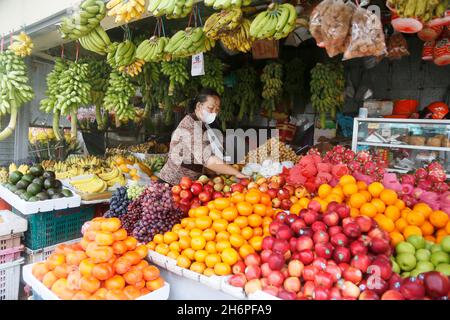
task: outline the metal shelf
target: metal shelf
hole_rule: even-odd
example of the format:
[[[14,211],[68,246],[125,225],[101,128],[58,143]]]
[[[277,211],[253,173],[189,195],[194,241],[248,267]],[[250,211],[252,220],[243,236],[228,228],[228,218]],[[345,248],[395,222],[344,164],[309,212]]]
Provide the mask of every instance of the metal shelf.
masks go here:
[[[392,148],[398,148],[407,149],[420,150],[435,151],[450,152],[450,147],[443,147],[423,146],[412,145],[394,144],[381,143],[367,142],[357,142],[357,147],[358,145],[367,146],[383,147]]]

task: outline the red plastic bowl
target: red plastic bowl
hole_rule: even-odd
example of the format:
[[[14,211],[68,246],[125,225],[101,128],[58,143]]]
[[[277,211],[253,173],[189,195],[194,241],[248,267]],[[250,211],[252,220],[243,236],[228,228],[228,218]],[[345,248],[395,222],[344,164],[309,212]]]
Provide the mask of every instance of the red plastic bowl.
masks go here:
[[[418,100],[398,100],[394,102],[393,113],[395,115],[409,115],[413,113],[417,112],[418,104],[419,104]]]

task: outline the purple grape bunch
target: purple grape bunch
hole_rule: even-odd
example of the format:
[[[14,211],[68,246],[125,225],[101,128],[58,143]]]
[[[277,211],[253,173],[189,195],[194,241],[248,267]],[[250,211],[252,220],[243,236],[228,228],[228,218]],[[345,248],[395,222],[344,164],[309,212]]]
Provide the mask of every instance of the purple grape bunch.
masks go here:
[[[127,190],[125,187],[121,187],[116,189],[111,198],[109,210],[103,215],[107,218],[116,217],[120,217],[125,214],[127,213],[128,207],[131,201],[128,197],[127,194]]]

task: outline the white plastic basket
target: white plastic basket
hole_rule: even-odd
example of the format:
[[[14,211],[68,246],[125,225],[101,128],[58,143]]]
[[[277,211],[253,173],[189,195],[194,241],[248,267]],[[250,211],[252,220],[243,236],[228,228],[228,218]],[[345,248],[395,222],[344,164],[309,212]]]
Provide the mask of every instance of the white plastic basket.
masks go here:
[[[27,285],[33,288],[33,295],[36,294],[40,298],[44,300],[61,300],[50,290],[41,282],[32,275],[32,270],[33,264],[28,264],[23,267],[23,279]],[[135,300],[166,300],[169,298],[170,290],[170,285],[166,281],[164,286],[150,293],[140,297]]]
[[[18,300],[20,279],[20,274],[21,264],[23,264],[24,260],[22,257],[21,259],[11,262],[0,264],[0,300]]]
[[[27,264],[39,262],[46,260],[55,250],[56,248],[59,244],[54,245],[46,247],[41,249],[33,250],[26,248],[25,249],[26,256],[25,257],[25,263]],[[80,238],[72,240],[65,242],[62,243],[66,244],[72,244],[80,241],[82,239]]]

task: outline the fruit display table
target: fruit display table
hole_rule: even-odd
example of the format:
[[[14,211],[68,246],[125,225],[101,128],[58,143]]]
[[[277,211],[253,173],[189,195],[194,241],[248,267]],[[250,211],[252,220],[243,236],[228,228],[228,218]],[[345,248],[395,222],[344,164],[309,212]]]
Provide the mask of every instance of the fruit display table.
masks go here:
[[[161,275],[165,280],[165,281],[169,283],[171,287],[169,298],[169,300],[237,300],[237,299],[219,290],[210,287],[197,281],[192,280],[178,275],[162,268],[160,269]]]

